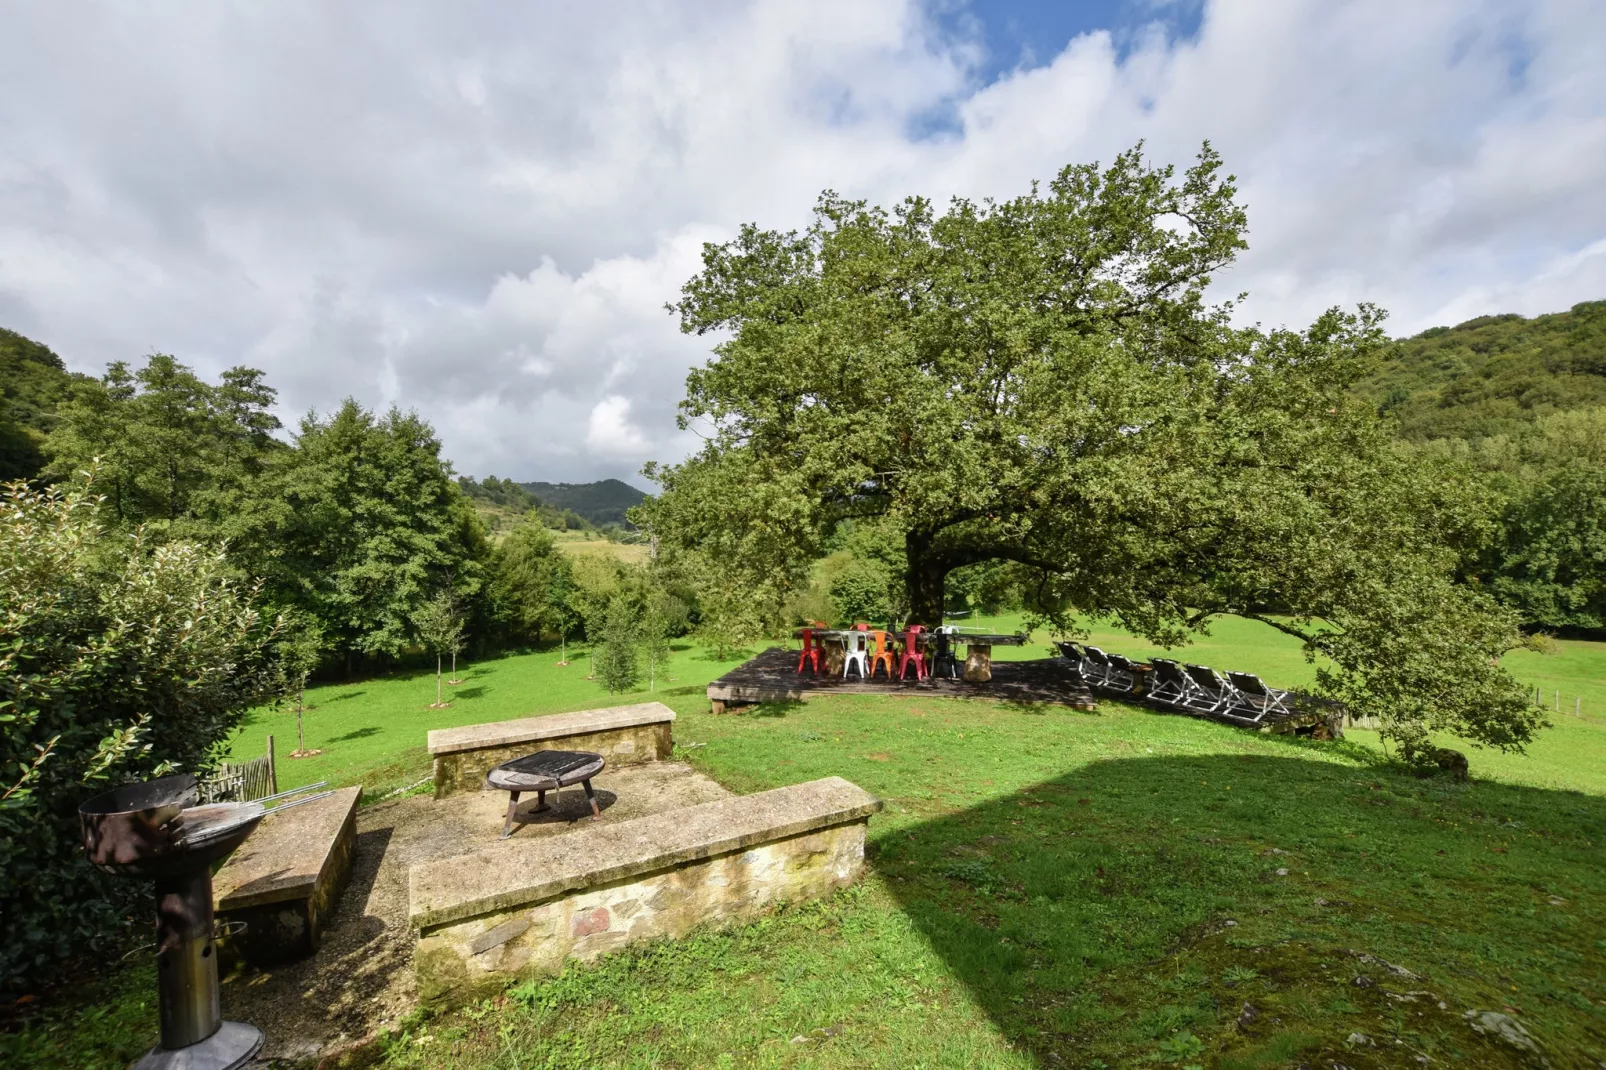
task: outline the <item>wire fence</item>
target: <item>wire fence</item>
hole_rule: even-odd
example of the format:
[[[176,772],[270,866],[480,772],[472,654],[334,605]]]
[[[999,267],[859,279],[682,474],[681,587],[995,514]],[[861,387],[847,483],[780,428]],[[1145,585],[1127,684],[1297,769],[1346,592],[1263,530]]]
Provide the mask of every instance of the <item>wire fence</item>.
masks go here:
[[[1574,695],[1570,704],[1564,702],[1562,692],[1558,689],[1552,689],[1548,698],[1544,688],[1538,686],[1534,687],[1534,701],[1536,706],[1543,709],[1549,709],[1558,714],[1566,713],[1582,719],[1586,713],[1582,700],[1582,696]]]

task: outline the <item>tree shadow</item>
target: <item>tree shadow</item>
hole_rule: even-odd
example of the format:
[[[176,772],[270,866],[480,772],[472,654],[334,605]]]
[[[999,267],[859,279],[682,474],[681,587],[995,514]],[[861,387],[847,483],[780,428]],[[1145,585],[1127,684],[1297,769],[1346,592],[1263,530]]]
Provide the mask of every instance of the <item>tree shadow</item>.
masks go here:
[[[331,696],[323,699],[323,703],[329,703],[349,700],[357,698],[365,694],[365,690],[358,689]]]
[[[1401,1037],[1406,1048],[1455,1065],[1522,1066],[1520,1055],[1470,1031],[1461,1012],[1522,1000],[1523,1021],[1552,1050],[1606,1050],[1606,1035],[1583,987],[1606,982],[1606,945],[1583,937],[1606,930],[1606,866],[1587,848],[1606,839],[1606,800],[1578,793],[1414,777],[1375,765],[1358,768],[1292,754],[1112,759],[923,823],[873,831],[873,864],[912,922],[1006,1037],[1051,1067],[1188,1062],[1209,1065],[1293,1065],[1284,1049],[1314,1065],[1357,1064],[1347,1036]],[[1397,963],[1422,976],[1412,980],[1375,963]]]
[[[352,731],[340,736],[329,739],[328,743],[337,743],[346,742],[368,738],[379,734],[383,730],[377,726],[367,726]]]
[[[454,698],[463,699],[474,699],[482,696],[486,693],[487,689],[481,686],[457,687],[453,693]]]
[[[727,711],[731,716],[760,718],[783,719],[789,714],[800,711],[805,705],[804,700],[792,699],[783,699],[732,707]]]

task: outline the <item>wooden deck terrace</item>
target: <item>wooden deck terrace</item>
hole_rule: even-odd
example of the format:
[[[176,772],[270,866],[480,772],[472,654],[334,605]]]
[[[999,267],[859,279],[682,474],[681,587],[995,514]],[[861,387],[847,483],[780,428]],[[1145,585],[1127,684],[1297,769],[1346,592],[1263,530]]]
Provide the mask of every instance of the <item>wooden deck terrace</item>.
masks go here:
[[[707,694],[714,713],[723,713],[731,706],[766,702],[799,701],[825,694],[894,695],[971,698],[1007,702],[1056,704],[1089,711],[1096,706],[1093,694],[1066,660],[1058,657],[1021,661],[992,661],[992,679],[982,684],[947,678],[929,678],[923,681],[890,679],[879,673],[873,680],[860,680],[856,675],[845,680],[833,675],[797,671],[798,651],[771,647],[708,685]]]

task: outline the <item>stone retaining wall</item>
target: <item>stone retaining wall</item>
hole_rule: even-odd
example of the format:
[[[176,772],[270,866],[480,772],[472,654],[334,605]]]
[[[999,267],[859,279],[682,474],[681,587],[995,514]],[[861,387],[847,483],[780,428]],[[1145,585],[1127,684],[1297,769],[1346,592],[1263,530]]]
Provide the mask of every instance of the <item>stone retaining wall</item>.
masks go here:
[[[410,877],[410,914],[420,936],[414,960],[421,999],[436,1003],[459,1003],[496,990],[516,977],[557,972],[568,958],[585,961],[639,940],[681,936],[700,924],[721,924],[751,918],[774,903],[819,897],[853,882],[862,872],[866,823],[882,802],[849,782],[835,777],[555,836],[414,867]]]
[[[349,879],[356,834],[356,813],[362,787],[339,789],[330,796],[268,816],[254,834],[230,856],[213,878],[216,917],[225,922],[245,922],[245,929],[225,942],[228,957],[239,955],[255,965],[273,965],[305,957],[317,950],[323,929]]]
[[[669,759],[672,748],[672,725],[676,714],[660,702],[649,703],[431,731],[427,738],[434,765],[434,795],[438,798],[464,791],[482,791],[485,774],[500,763],[541,750],[587,751],[602,754],[610,766]]]

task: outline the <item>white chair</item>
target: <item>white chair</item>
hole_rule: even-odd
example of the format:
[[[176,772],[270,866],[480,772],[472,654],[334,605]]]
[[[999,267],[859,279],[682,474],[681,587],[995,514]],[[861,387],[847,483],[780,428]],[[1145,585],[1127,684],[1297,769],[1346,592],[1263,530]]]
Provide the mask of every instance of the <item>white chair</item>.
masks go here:
[[[867,680],[869,676],[869,664],[868,633],[855,630],[849,632],[845,641],[845,654],[842,678],[847,679],[850,669],[857,663],[861,680]]]

